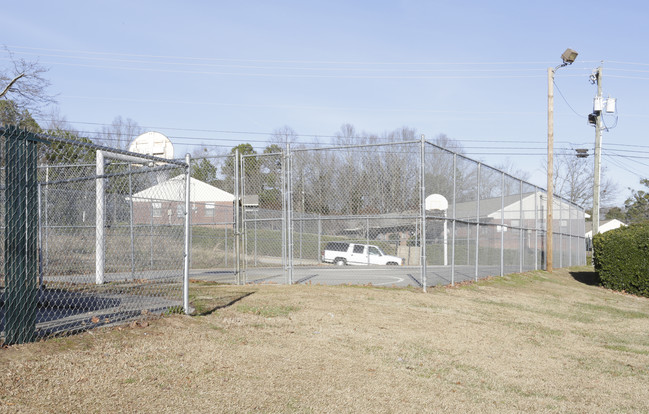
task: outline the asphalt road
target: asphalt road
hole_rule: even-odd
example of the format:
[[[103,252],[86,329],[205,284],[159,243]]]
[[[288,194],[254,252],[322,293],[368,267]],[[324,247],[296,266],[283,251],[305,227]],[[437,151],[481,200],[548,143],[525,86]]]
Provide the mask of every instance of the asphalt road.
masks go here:
[[[404,286],[422,287],[421,272],[420,267],[394,266],[342,266],[322,265],[310,267],[294,267],[292,277],[292,283],[333,285],[346,284],[406,287]],[[445,285],[476,279],[475,266],[428,266],[426,274],[426,286]],[[244,282],[249,283],[269,283],[284,284],[288,283],[288,274],[280,267],[272,268],[249,268],[244,271]],[[228,270],[195,270],[190,272],[190,279],[226,283],[235,283],[235,273]],[[478,270],[478,278],[500,275],[500,266],[481,266]],[[521,269],[517,266],[510,266],[504,268],[504,274],[517,272]]]

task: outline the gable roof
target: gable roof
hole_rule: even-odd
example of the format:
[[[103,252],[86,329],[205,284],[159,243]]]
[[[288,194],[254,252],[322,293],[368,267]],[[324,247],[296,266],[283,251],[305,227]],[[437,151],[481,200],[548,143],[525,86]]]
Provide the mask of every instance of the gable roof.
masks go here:
[[[627,226],[626,224],[617,219],[612,219],[608,220],[604,220],[600,221],[599,229],[599,233],[603,233],[623,226]],[[593,224],[591,220],[585,224],[585,232],[586,230],[585,237],[592,237],[592,232]]]
[[[168,201],[183,201],[185,198],[185,185],[184,176],[180,175],[148,188],[133,195],[134,202],[155,200]],[[194,178],[190,178],[190,202],[234,202],[235,196],[225,191]]]

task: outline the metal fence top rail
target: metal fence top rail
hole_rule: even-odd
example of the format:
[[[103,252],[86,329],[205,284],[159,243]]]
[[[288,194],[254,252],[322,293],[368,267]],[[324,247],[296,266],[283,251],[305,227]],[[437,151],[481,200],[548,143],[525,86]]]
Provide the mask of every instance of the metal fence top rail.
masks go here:
[[[152,161],[164,163],[173,164],[180,166],[187,167],[187,165],[184,160],[182,161],[179,160],[162,158],[145,154],[134,153],[129,151],[105,146],[99,145],[94,143],[90,143],[63,138],[45,134],[29,132],[29,133],[34,135],[38,139],[46,142],[66,144],[84,147],[95,150],[103,151],[111,153],[129,156],[135,156],[139,158],[147,159]],[[4,135],[9,129],[17,127],[9,126],[0,126],[0,135]]]

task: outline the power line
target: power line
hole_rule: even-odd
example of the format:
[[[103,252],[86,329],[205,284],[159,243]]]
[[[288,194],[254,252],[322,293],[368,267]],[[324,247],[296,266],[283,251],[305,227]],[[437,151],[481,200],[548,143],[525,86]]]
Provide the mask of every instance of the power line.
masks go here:
[[[553,82],[556,89],[559,93],[561,97],[562,97],[564,101],[573,112],[578,116],[582,118],[587,118],[587,116],[582,115],[577,112],[567,100],[558,86],[554,80],[553,78]]]
[[[536,61],[470,62],[396,62],[379,62],[375,61],[371,62],[357,61],[329,61],[307,60],[283,59],[252,59],[230,58],[214,58],[185,56],[163,55],[139,54],[118,53],[114,52],[83,51],[77,50],[65,49],[40,48],[21,46],[7,46],[15,53],[29,54],[25,52],[13,51],[17,49],[52,52],[71,53],[104,56],[118,56],[159,59],[183,59],[193,61],[222,62],[224,61],[239,62],[262,63],[291,63],[314,64],[346,64],[369,65],[390,65],[394,66],[415,65],[489,65],[547,65],[549,62]],[[600,61],[582,61],[579,63],[596,63]],[[31,55],[38,55],[35,52]]]

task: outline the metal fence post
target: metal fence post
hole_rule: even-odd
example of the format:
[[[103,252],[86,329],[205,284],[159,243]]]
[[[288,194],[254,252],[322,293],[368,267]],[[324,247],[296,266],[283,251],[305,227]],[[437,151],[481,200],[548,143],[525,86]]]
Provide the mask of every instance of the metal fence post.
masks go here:
[[[475,281],[479,280],[478,279],[479,273],[479,251],[480,229],[480,196],[481,191],[480,187],[481,175],[481,163],[478,163],[477,168],[477,191],[476,214],[476,225],[475,258]]]
[[[288,247],[287,251],[288,277],[288,283],[289,285],[293,283],[293,251],[294,247],[293,242],[293,199],[292,164],[292,155],[290,147],[290,143],[286,143],[287,151],[287,227],[288,225],[287,231]]]
[[[42,235],[42,224],[41,220],[42,212],[42,203],[41,196],[42,188],[41,183],[37,183],[37,197],[38,211],[37,215],[38,229],[38,241],[37,245],[38,257],[38,282],[39,290],[43,289],[43,262]]]
[[[285,148],[281,158],[282,158],[281,167],[281,185],[282,207],[282,223],[281,227],[282,249],[282,267],[285,278],[288,282],[287,259],[288,254],[287,247],[288,242],[287,233],[287,164],[287,148]]]
[[[421,224],[420,228],[421,232],[421,236],[419,241],[420,249],[420,277],[422,284],[423,291],[427,292],[427,283],[426,262],[427,258],[426,251],[426,211],[425,200],[426,196],[425,183],[425,147],[426,143],[424,135],[421,135],[420,148],[419,183],[420,181],[420,216]]]
[[[5,216],[5,264],[4,317],[5,343],[9,345],[30,342],[36,338],[36,319],[38,302],[37,269],[37,234],[38,230],[37,215],[37,177],[36,173],[37,151],[32,135],[16,128],[10,128],[5,139],[5,157],[6,161],[5,180],[6,203]]]
[[[318,257],[318,264],[322,264],[322,255],[320,254],[322,247],[322,243],[321,239],[322,229],[321,216],[319,213],[318,216],[317,227],[318,225],[317,243],[318,249],[316,253],[317,253]]]
[[[500,276],[504,276],[504,234],[505,230],[504,223],[504,206],[505,208],[504,199],[504,195],[505,191],[504,182],[505,175],[504,172],[501,172],[501,224],[500,231],[501,235],[500,240],[501,238],[500,261]]]
[[[523,198],[523,182],[519,179],[519,191],[520,195],[519,202],[519,230],[518,228],[519,234],[519,257],[520,261],[519,268],[519,272],[522,273],[523,272],[524,258],[524,248],[523,229],[525,226],[523,225],[524,221]]]
[[[105,168],[104,154],[102,150],[96,150],[96,206],[96,227],[95,231],[96,235],[95,270],[95,283],[99,285],[104,283],[105,244],[105,236],[104,232],[105,220],[105,189],[104,166]]]
[[[534,219],[535,223],[534,228],[534,237],[535,241],[534,246],[534,270],[538,270],[538,233],[539,228],[538,217],[538,202],[540,195],[538,191],[538,187],[534,187]]]
[[[186,315],[191,313],[189,302],[189,275],[190,253],[190,246],[191,218],[190,211],[191,189],[191,170],[190,165],[191,161],[191,157],[188,152],[185,156],[186,169],[185,174],[185,199],[184,208],[185,212],[184,219],[184,257],[183,280],[183,305]]]
[[[365,233],[365,241],[367,246],[369,246],[369,217],[366,217],[365,220],[366,224]],[[370,258],[369,251],[369,247],[366,247],[367,251],[367,255],[366,259],[367,261],[367,265],[370,265]]]
[[[456,190],[457,180],[457,154],[453,153],[453,197],[452,228],[452,235],[451,240],[452,244],[451,249],[451,285],[454,286],[455,278],[455,269],[456,265],[455,260],[456,229],[456,214],[457,194]]]
[[[129,198],[129,228],[130,232],[131,254],[131,279],[135,279],[135,243],[134,238],[133,205],[133,189],[132,185],[131,162],[128,165],[128,181],[129,189],[128,187]]]
[[[240,156],[238,148],[235,150],[234,171],[235,175],[234,182],[234,221],[234,231],[235,253],[235,274],[236,284],[241,284],[240,265],[240,223],[239,208],[241,196],[239,189],[240,184]]]
[[[47,166],[45,170],[45,179],[44,202],[44,248],[42,253],[43,255],[43,272],[47,272],[48,266],[48,195],[49,191],[47,183],[49,182],[49,166]]]
[[[564,204],[563,199],[559,198],[560,205],[559,208],[559,230],[558,234],[559,240],[559,268],[563,268],[563,258],[564,254],[563,249],[563,241],[564,237],[563,228],[563,214]]]

